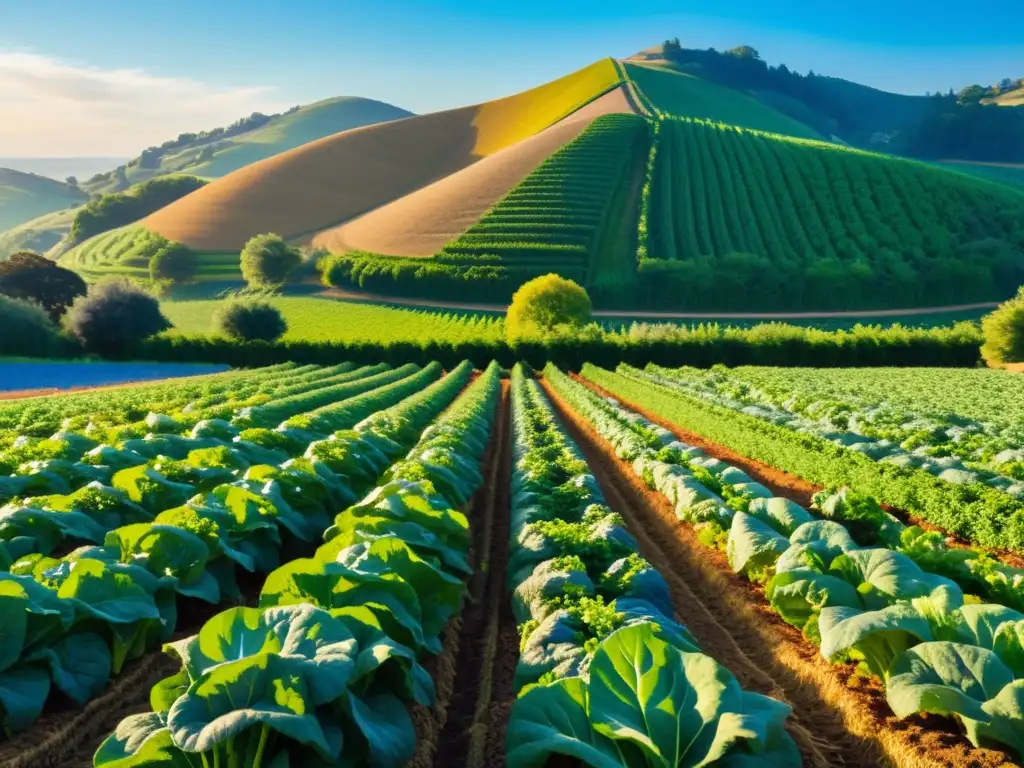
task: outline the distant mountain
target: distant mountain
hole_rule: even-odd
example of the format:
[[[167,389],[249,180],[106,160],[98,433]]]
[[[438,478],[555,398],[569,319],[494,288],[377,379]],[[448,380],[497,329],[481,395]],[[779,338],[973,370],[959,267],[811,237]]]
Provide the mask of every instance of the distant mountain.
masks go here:
[[[139,156],[115,168],[88,178],[83,185],[90,193],[109,193],[122,191],[135,184],[154,178],[174,173],[184,173],[210,179],[223,176],[247,165],[339,132],[411,116],[411,112],[379,101],[356,97],[338,97],[291,109],[284,114],[269,116],[256,113],[227,127],[195,134],[184,134],[157,147],[150,147]]]
[[[127,162],[129,158],[121,157],[0,157],[0,168],[8,168],[20,172],[45,176],[58,181],[66,181],[68,177],[74,177],[81,182],[98,173],[105,172],[116,166]]]

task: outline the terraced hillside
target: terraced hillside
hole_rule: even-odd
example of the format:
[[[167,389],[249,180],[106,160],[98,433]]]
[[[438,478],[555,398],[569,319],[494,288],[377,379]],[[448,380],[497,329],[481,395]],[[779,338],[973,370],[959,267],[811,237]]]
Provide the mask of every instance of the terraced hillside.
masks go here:
[[[272,230],[287,237],[307,236],[354,218],[455,172],[534,135],[619,85],[619,73],[611,59],[605,59],[568,76],[526,92],[487,103],[343,132],[244,168],[175,203],[142,222],[144,227],[200,251],[238,251],[248,238]]]
[[[613,114],[599,117],[577,138],[546,160],[465,232],[445,245],[435,257],[423,260],[393,258],[371,254],[357,254],[332,260],[333,281],[372,291],[378,287],[413,295],[427,287],[437,296],[458,299],[469,281],[478,300],[506,301],[516,287],[531,278],[554,271],[589,286],[599,279],[606,282],[624,274],[628,281],[632,262],[630,237],[635,237],[635,215],[631,222],[629,212],[638,210],[640,177],[649,142],[649,123],[637,115]]]
[[[87,200],[87,195],[77,188],[46,177],[0,168],[0,233],[30,221],[40,216],[58,211],[83,203]]]
[[[1024,279],[1024,240],[1019,224],[1024,212],[1024,195],[1004,187],[926,165],[821,143],[804,141],[692,120],[670,120],[662,122],[645,214],[648,231],[645,258],[640,264],[642,285],[647,272],[648,299],[658,305],[746,309],[894,307],[992,300],[1009,295]]]

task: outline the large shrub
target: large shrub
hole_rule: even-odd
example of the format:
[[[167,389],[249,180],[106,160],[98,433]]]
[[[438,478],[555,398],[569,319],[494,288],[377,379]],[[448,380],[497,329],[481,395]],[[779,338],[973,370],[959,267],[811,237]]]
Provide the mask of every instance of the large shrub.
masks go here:
[[[290,273],[301,261],[300,252],[286,243],[283,238],[275,233],[256,235],[247,242],[240,255],[241,271],[246,282],[253,287],[272,287],[284,283]]]
[[[13,254],[7,261],[0,261],[0,293],[13,298],[25,299],[40,305],[49,315],[56,323],[76,298],[86,294],[87,285],[80,276],[70,270],[60,267],[54,262],[31,251],[23,251]]]
[[[517,290],[507,311],[506,328],[509,340],[544,334],[556,330],[560,331],[585,326],[590,320],[592,307],[589,296],[583,287],[556,274],[549,274],[534,279],[524,284]]]
[[[136,284],[122,278],[111,278],[93,285],[87,295],[76,300],[69,311],[65,321],[67,329],[75,336],[86,350],[110,357],[122,357],[131,354],[140,342],[172,326],[161,312],[158,300]]]
[[[23,299],[0,295],[0,355],[31,356],[46,356],[60,353],[64,345],[63,340],[47,312],[39,305]]]
[[[156,251],[151,258],[149,264],[150,275],[153,280],[158,282],[167,281],[174,283],[182,283],[191,281],[195,276],[197,268],[196,256],[193,251],[182,243],[174,242],[168,242],[165,246]]]
[[[1024,286],[1022,286],[1016,296],[1005,302],[982,320],[984,343],[981,349],[982,358],[990,364],[996,364],[1024,362]]]
[[[260,341],[273,342],[279,339],[288,329],[287,323],[278,309],[267,302],[232,300],[225,303],[214,315],[214,330],[232,339],[243,341]]]
[[[70,245],[80,243],[94,236],[135,222],[204,186],[207,182],[194,176],[176,175],[149,180],[121,193],[107,194],[93,200],[78,210],[73,221],[69,235]]]

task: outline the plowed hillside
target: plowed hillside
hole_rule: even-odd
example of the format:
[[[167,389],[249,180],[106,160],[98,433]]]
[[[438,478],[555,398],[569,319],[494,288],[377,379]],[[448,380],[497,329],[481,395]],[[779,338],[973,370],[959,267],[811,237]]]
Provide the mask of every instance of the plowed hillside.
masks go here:
[[[312,240],[315,245],[336,253],[358,250],[397,256],[423,257],[432,255],[464,232],[548,157],[574,139],[600,115],[635,112],[623,88],[619,86],[556,124],[520,142],[496,152],[466,168],[343,225],[321,233]]]
[[[488,103],[342,132],[238,170],[142,221],[144,227],[201,251],[237,251],[255,234],[272,231],[291,238],[310,234],[347,221],[467,167],[550,126],[616,86],[621,79],[612,59],[606,59],[565,77],[529,91]]]

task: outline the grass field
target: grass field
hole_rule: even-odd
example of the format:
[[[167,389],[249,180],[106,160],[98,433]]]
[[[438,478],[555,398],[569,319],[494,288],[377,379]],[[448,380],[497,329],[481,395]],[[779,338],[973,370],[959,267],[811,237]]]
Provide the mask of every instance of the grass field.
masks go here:
[[[280,309],[289,325],[285,340],[367,342],[387,342],[418,341],[425,337],[450,340],[493,340],[504,338],[504,318],[465,313],[402,309],[379,305],[344,302],[307,297],[275,297],[270,302]],[[212,332],[213,315],[222,302],[215,300],[163,302],[163,312],[175,326],[175,333],[203,334]]]
[[[0,260],[17,251],[27,249],[44,254],[58,244],[69,231],[77,210],[69,208],[40,216],[0,234]]]
[[[622,66],[632,82],[657,110],[671,116],[697,118],[801,138],[822,139],[816,131],[744,93],[715,84],[695,76],[662,68],[627,62]]]

